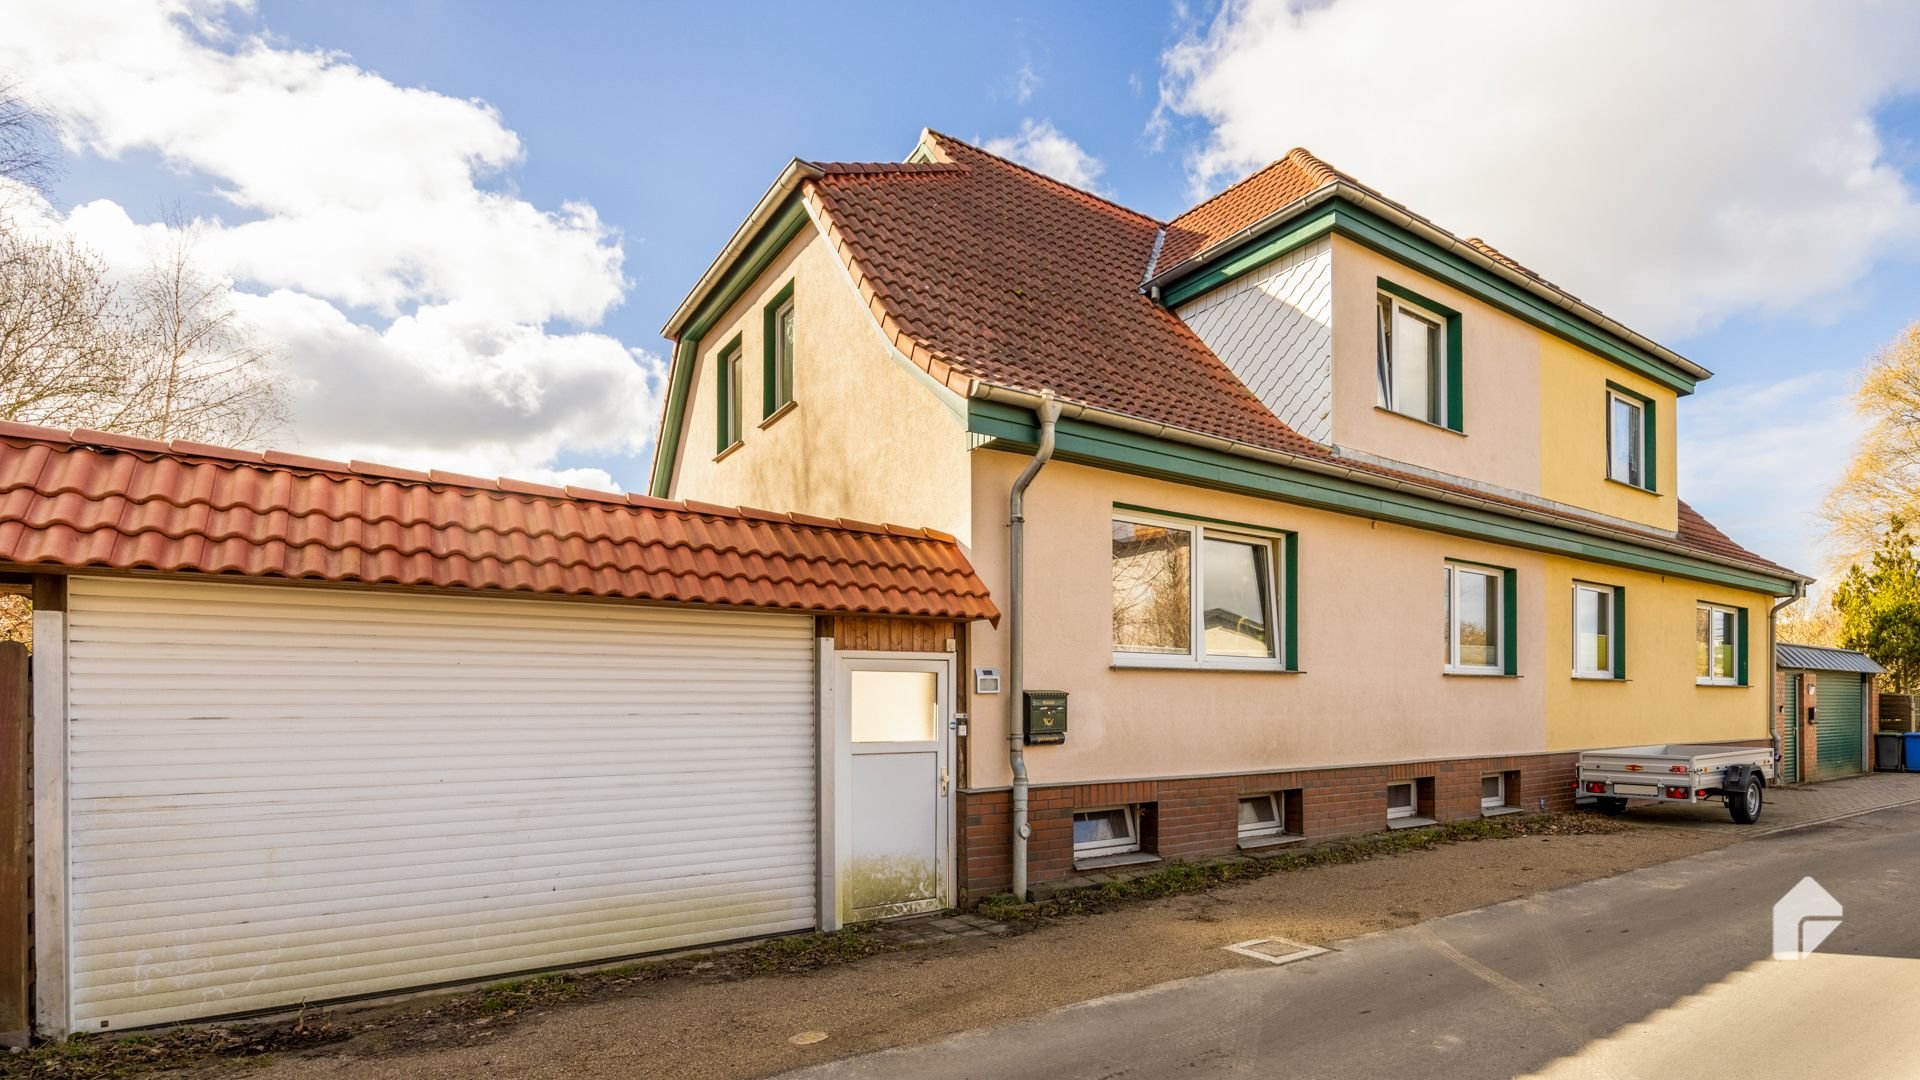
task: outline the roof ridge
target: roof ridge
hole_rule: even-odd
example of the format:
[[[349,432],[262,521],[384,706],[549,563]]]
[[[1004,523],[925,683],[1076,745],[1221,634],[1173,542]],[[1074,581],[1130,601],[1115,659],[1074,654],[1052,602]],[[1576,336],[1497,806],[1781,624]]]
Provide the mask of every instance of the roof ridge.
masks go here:
[[[926,134],[938,140],[953,142],[965,148],[1074,195],[1088,199],[1145,223],[1158,226],[1166,224],[1158,219],[1108,198],[1075,186],[1006,157],[987,150],[982,147],[931,128],[926,128]]]
[[[838,162],[811,161],[807,163],[827,175],[858,175],[935,173],[965,173],[968,167],[952,163],[933,162]]]
[[[254,451],[178,439],[164,441],[84,428],[64,429],[0,420],[0,439],[200,461],[224,467],[251,466],[264,469],[305,472],[405,486],[414,485],[472,491],[534,499],[588,502],[813,529],[832,528],[893,536],[900,539],[948,542],[945,534],[919,527],[828,518],[742,506],[730,507],[688,500],[661,500],[639,493],[606,492],[572,485],[560,486],[506,477],[490,479],[440,470],[422,471],[356,460],[347,462],[273,450]]]

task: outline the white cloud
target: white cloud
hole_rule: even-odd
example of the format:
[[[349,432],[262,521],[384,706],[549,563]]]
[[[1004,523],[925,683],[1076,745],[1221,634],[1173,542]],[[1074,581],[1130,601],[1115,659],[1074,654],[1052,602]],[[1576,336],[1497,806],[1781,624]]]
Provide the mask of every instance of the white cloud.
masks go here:
[[[1014,78],[1014,95],[1017,103],[1022,104],[1028,103],[1042,84],[1042,79],[1030,63],[1023,63]]]
[[[1008,158],[1077,188],[1099,192],[1098,182],[1105,165],[1059,129],[1049,120],[1022,120],[1019,131],[1014,135],[987,140],[983,146],[988,152]]]
[[[1805,372],[1776,382],[1721,388],[1710,382],[1680,410],[1680,491],[1707,519],[1749,548],[1805,574],[1820,575],[1824,569],[1821,547],[1826,530],[1817,513],[1826,495],[1846,470],[1861,432],[1850,394],[1858,375],[1845,369]]]
[[[233,25],[252,10],[247,0],[170,0],[156,4],[8,4],[0,63],[54,117],[69,152],[118,159],[147,152],[209,189],[230,211],[198,223],[200,261],[243,291],[242,313],[283,352],[295,383],[293,443],[310,452],[523,476],[557,476],[553,462],[567,452],[637,454],[652,437],[659,359],[591,330],[626,294],[620,237],[584,202],[543,210],[498,184],[524,153],[519,138],[488,104],[394,84],[334,53],[298,47]],[[142,264],[162,224],[138,220],[117,202],[93,199],[65,214],[64,225],[125,270]],[[604,473],[580,477],[607,486]]]
[[[1617,0],[1394,3],[1390,0],[1341,0],[1317,5],[1231,0],[1216,19],[1166,52],[1158,133],[1171,115],[1196,118],[1212,129],[1190,165],[1196,189],[1212,190],[1300,144],[1454,231],[1481,236],[1640,330],[1668,337],[1704,330],[1740,309],[1817,309],[1836,302],[1879,256],[1909,248],[1920,233],[1920,205],[1888,157],[1871,112],[1891,96],[1920,88],[1911,46],[1920,36],[1920,6],[1770,1],[1739,6]]]

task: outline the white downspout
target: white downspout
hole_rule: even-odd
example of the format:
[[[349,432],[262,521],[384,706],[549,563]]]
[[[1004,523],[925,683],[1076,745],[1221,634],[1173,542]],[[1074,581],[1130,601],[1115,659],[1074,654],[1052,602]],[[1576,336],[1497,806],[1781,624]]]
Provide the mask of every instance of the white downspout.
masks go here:
[[[1041,390],[1036,415],[1040,423],[1040,439],[1035,454],[1013,484],[1009,495],[1008,628],[1008,748],[1012,779],[1012,892],[1018,901],[1028,900],[1027,871],[1027,843],[1031,833],[1028,821],[1029,779],[1024,758],[1023,708],[1024,496],[1028,487],[1053,454],[1060,408],[1051,389]]]

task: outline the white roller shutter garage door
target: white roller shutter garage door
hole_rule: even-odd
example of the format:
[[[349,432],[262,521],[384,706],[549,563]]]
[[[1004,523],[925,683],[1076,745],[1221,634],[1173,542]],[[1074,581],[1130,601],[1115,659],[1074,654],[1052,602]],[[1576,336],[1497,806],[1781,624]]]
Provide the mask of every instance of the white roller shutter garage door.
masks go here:
[[[73,578],[69,598],[69,882],[71,1023],[81,1032],[227,1015],[809,928],[815,924],[816,814],[812,628],[806,616],[495,598],[149,580]]]

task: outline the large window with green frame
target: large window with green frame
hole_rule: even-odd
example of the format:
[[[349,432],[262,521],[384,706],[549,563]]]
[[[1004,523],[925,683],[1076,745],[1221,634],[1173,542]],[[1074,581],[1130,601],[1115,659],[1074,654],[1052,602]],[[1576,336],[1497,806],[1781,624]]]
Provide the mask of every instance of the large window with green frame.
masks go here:
[[[737,334],[717,355],[715,369],[717,453],[723,453],[741,442],[743,438],[742,407],[743,382],[742,377],[742,350],[741,339]]]
[[[768,302],[763,311],[763,419],[769,419],[794,402],[796,315],[794,282],[790,281]]]
[[[1444,565],[1445,645],[1445,673],[1457,675],[1517,675],[1517,639],[1515,628],[1517,601],[1517,575],[1513,569],[1451,560]]]
[[[1573,643],[1572,671],[1574,678],[1593,679],[1625,679],[1625,590],[1621,587],[1577,581],[1572,585]]]
[[[1377,406],[1386,410],[1458,432],[1463,431],[1462,334],[1460,313],[1380,278],[1376,318],[1377,350]]]

